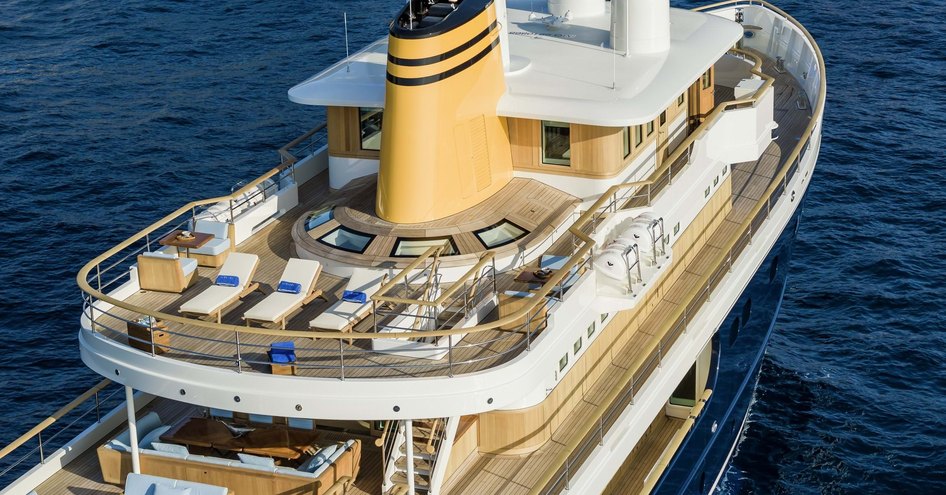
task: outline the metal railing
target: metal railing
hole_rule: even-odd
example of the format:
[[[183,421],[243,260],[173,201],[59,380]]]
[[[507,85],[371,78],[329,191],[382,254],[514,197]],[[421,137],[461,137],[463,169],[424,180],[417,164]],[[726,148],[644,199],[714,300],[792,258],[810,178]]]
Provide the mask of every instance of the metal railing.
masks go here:
[[[731,269],[732,265],[768,218],[772,209],[785,193],[788,184],[797,172],[801,161],[809,150],[814,131],[820,125],[826,96],[825,68],[823,57],[817,44],[808,31],[796,20],[780,9],[762,0],[735,0],[702,7],[696,10],[705,10],[727,6],[752,5],[764,7],[785,18],[802,32],[816,55],[822,80],[811,117],[799,141],[782,165],[757,203],[746,217],[739,235],[729,239],[709,265],[718,267],[681,297],[687,304],[676,307],[671,315],[655,333],[657,337],[649,342],[641,354],[616,383],[626,384],[611,390],[584,424],[584,431],[567,442],[559,455],[548,463],[549,469],[538,479],[530,493],[535,494],[552,494],[567,490],[575,468],[581,465],[594,449],[603,444],[605,436],[623,411],[633,403],[640,384],[659,366],[667,350],[687,328],[687,324],[709,298],[713,290]]]
[[[80,425],[81,421],[94,414],[96,424],[102,421],[102,411],[108,411],[118,403],[112,404],[112,398],[123,389],[119,387],[112,391],[104,392],[112,382],[106,378],[77,397],[0,450],[0,460],[3,460],[22,447],[27,447],[32,440],[36,439],[36,445],[14,460],[0,470],[0,480],[23,463],[37,455],[41,464],[45,463],[49,453],[54,450],[49,446],[66,432],[75,432],[75,426]],[[90,401],[89,407],[79,413],[76,417],[71,417],[71,413]],[[55,431],[50,431],[53,425],[62,425]],[[68,423],[61,423],[64,418],[70,419]],[[119,394],[120,399],[125,398]]]
[[[313,345],[297,347],[297,369],[319,370],[320,375],[344,379],[355,374],[364,377],[367,370],[376,369],[381,377],[386,374],[385,368],[424,373],[442,372],[452,376],[457,365],[474,365],[481,369],[504,362],[510,354],[530,350],[536,334],[545,328],[546,312],[540,310],[550,298],[553,306],[563,300],[566,286],[571,285],[591,264],[595,242],[591,237],[604,217],[625,205],[647,206],[688,165],[693,142],[707,132],[726,110],[755,104],[773,82],[769,78],[755,94],[749,97],[719,104],[696,129],[685,138],[662,163],[649,180],[615,185],[603,194],[569,229],[573,246],[571,257],[516,311],[501,318],[464,328],[451,328],[440,324],[433,330],[398,329],[373,333],[259,328],[206,321],[163,312],[157,309],[139,306],[104,293],[101,281],[102,265],[138,242],[149,239],[151,234],[197,206],[224,201],[237,201],[239,196],[285,170],[287,165],[282,164],[229,196],[190,203],[92,260],[79,271],[77,282],[85,294],[84,314],[92,321],[92,330],[125,333],[124,329],[111,326],[101,317],[110,316],[119,323],[130,320],[119,311],[145,316],[150,316],[170,324],[183,325],[184,329],[166,331],[178,342],[170,350],[239,369],[269,366],[265,353],[269,345],[244,343],[247,335],[265,335],[275,341],[296,338],[312,339]],[[429,251],[400,271],[371,298],[376,310],[382,305],[393,305],[441,307],[452,297],[458,298],[485,263],[492,264],[493,293],[495,293],[495,263],[492,253],[488,253],[456,283],[445,290],[434,301],[390,292],[420,267],[424,260],[435,254]],[[369,341],[377,339],[429,340],[447,337],[448,362],[444,364],[421,358],[408,358],[392,364],[380,364],[371,358],[380,353],[355,346],[345,346],[344,341]],[[320,125],[281,148],[280,155],[286,164],[298,161],[292,150],[310,148],[309,142],[325,125]],[[227,344],[226,352],[210,353],[187,348],[187,344]],[[494,330],[499,335],[482,342],[469,342],[467,337]],[[431,349],[404,349],[400,354],[420,356]],[[761,71],[761,60],[757,59],[752,72],[768,79]],[[96,305],[99,301],[113,305],[116,309],[105,311]],[[490,346],[501,343],[506,349],[500,353],[490,351]],[[327,346],[317,345],[327,340],[335,343]],[[466,358],[454,359],[463,353],[471,355]],[[474,292],[482,299],[486,292]],[[115,279],[128,275],[126,270]],[[124,258],[127,267],[131,255]]]

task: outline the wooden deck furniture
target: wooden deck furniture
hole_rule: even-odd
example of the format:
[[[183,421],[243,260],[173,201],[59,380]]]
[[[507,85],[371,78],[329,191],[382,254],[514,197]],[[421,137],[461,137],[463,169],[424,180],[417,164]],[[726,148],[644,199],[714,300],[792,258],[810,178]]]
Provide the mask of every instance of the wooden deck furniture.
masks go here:
[[[252,281],[259,263],[259,258],[256,254],[240,253],[232,253],[222,267],[214,285],[207,288],[199,294],[181,305],[179,310],[182,314],[195,317],[213,316],[219,324],[221,321],[224,310],[233,303],[258,289],[260,284]],[[221,277],[237,277],[236,285],[221,285]]]
[[[150,325],[129,320],[126,324],[129,345],[134,348],[147,352],[152,352],[152,348],[155,354],[163,354],[169,350],[170,342],[170,334],[167,332],[168,328],[164,322],[157,321]]]
[[[195,282],[197,278],[197,262],[186,258],[182,259],[176,255],[162,252],[147,252],[137,256],[137,270],[139,285],[142,290],[177,293],[181,293]]]
[[[314,430],[295,429],[282,426],[258,426],[252,431],[235,437],[222,421],[209,418],[192,417],[178,424],[161,436],[161,441],[190,446],[212,448],[218,451],[237,452],[290,460],[297,459],[312,449],[320,435]]]
[[[274,292],[255,305],[242,316],[248,327],[252,322],[263,323],[278,323],[281,329],[285,329],[287,318],[305,305],[317,298],[323,297],[322,291],[315,287],[323,266],[317,261],[291,258],[287,263]],[[298,293],[283,292],[279,287],[285,282],[297,284],[301,287]]]

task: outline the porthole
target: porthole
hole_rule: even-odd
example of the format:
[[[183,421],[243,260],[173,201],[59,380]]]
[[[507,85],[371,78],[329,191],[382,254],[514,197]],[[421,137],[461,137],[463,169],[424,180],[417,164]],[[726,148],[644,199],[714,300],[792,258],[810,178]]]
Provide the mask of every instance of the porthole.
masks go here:
[[[709,186],[707,186],[707,188],[705,190],[704,196],[707,197],[709,196],[711,191],[711,187]]]
[[[594,335],[596,326],[594,322],[593,322],[588,326],[587,330],[587,334],[588,338],[590,338]]]
[[[600,320],[602,323],[605,322],[609,315],[608,313],[605,313],[601,315]]]
[[[680,229],[680,224],[679,222],[674,226],[673,233],[675,235],[677,235],[679,233]]]
[[[564,354],[566,355],[563,355],[559,362],[559,371],[562,371],[567,367],[568,363],[568,354]]]
[[[575,342],[573,345],[573,352],[577,357],[577,355],[581,349],[583,344],[583,340],[580,336]]]

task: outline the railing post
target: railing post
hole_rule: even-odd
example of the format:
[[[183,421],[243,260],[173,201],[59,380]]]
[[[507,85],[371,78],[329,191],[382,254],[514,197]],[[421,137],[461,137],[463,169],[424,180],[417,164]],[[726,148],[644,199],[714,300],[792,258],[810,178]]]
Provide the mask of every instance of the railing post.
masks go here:
[[[42,431],[41,431],[37,433],[38,440],[39,446],[38,444],[41,463],[41,464],[45,464],[45,459],[43,446],[42,435]]]
[[[566,456],[565,467],[565,489],[566,491],[570,489],[570,458]]]
[[[453,366],[453,358],[452,333],[448,337],[448,367],[449,377],[454,377]]]
[[[101,274],[101,265],[100,263],[96,265],[97,276],[96,274],[98,289],[100,293],[102,289]]]
[[[345,380],[345,370],[344,351],[343,341],[340,337],[338,340],[340,355],[339,353],[340,362],[340,366],[341,380]]]
[[[96,391],[95,396],[95,406],[97,421],[97,423],[101,423],[100,406],[100,400],[99,393],[100,392]]]
[[[237,359],[238,373],[242,373],[242,359],[241,346],[239,332],[235,330],[235,342],[237,355]]]
[[[603,416],[600,416],[598,421],[599,423],[598,427],[599,435],[599,445],[602,446],[604,445],[603,437],[604,433],[603,424]]]

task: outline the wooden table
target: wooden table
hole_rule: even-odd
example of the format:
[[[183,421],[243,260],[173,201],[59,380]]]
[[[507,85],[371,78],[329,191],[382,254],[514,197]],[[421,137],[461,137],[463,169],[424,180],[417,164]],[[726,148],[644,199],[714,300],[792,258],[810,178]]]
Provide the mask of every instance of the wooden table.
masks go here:
[[[126,327],[128,338],[128,344],[132,347],[147,352],[152,352],[152,348],[155,354],[162,354],[168,351],[170,346],[170,337],[167,325],[161,321],[157,321],[151,326],[133,321],[126,321]]]
[[[213,234],[190,231],[192,237],[181,237],[183,230],[178,229],[165,236],[158,241],[160,245],[177,247],[179,252],[184,247],[186,254],[189,258],[189,250],[199,248],[205,245],[214,238]]]
[[[222,451],[238,452],[284,459],[297,459],[314,445],[319,436],[316,431],[296,429],[281,425],[265,426],[257,426],[255,430],[235,438],[223,423],[215,419],[195,417],[184,420],[160,437],[161,441],[191,446],[207,447]]]

